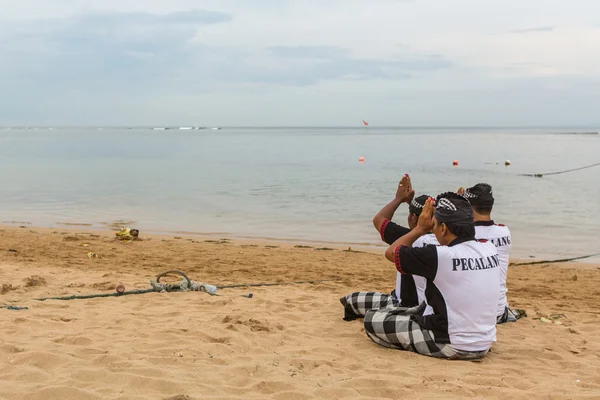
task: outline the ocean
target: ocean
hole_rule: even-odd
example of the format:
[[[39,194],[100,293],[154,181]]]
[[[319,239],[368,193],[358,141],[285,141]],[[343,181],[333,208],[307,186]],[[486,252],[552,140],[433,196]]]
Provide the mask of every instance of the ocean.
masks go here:
[[[148,233],[192,233],[232,238],[284,239],[295,242],[342,243],[352,246],[382,245],[371,221],[374,215],[393,198],[399,180],[405,172],[411,175],[417,194],[436,194],[484,182],[492,184],[496,200],[493,217],[496,222],[506,224],[513,233],[513,257],[557,258],[580,256],[600,252],[600,167],[538,178],[519,175],[560,171],[600,162],[600,134],[567,134],[588,131],[579,129],[395,128],[233,128],[192,130],[139,128],[78,128],[0,129],[0,222],[58,227],[70,224],[89,224],[93,228],[106,228],[119,221]],[[400,206],[394,221],[406,222],[407,206]],[[452,160],[459,160],[459,167],[452,167]]]

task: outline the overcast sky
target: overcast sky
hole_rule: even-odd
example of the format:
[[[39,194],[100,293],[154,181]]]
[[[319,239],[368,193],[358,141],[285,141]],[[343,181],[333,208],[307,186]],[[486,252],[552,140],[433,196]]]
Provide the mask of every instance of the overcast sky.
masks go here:
[[[0,0],[0,125],[358,125],[363,118],[375,126],[392,125],[455,126],[476,125],[513,126],[536,125],[600,125],[600,0],[267,0]]]

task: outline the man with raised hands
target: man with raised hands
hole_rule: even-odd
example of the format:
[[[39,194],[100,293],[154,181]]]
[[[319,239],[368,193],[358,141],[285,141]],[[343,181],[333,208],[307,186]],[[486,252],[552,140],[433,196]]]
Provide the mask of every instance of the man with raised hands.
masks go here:
[[[355,292],[340,299],[345,311],[344,319],[348,321],[363,317],[367,310],[378,309],[389,307],[414,307],[426,301],[425,294],[426,282],[424,278],[417,276],[402,276],[398,271],[396,281],[396,288],[389,294],[377,292]],[[404,175],[398,186],[394,200],[380,210],[373,219],[373,223],[385,243],[391,244],[404,235],[410,232],[416,225],[424,205],[429,196],[422,195],[415,198],[411,180],[408,175]],[[404,227],[391,221],[398,208],[403,203],[409,204],[409,211],[407,221],[409,228]],[[430,244],[438,244],[434,234],[422,236],[413,246],[420,247]]]
[[[476,241],[472,207],[464,197],[448,192],[426,202],[416,227],[393,243],[386,251],[386,258],[395,264],[397,271],[404,275],[421,276],[427,280],[426,297],[431,309],[430,313],[424,313],[424,304],[413,308],[398,307],[367,311],[364,320],[365,331],[372,340],[382,346],[415,352],[428,356],[450,359],[477,359],[486,355],[496,338],[496,307],[498,303],[500,263],[496,248],[490,241]],[[440,246],[412,247],[416,240],[430,231],[434,233]]]

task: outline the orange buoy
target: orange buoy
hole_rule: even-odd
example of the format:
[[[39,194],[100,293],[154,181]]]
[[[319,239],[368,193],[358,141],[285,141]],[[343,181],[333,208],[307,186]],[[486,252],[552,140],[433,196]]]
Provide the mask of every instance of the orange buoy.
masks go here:
[[[459,165],[459,161],[458,160],[454,160],[453,162],[453,166],[458,166]]]
[[[365,159],[365,158],[361,156],[360,158],[359,156],[359,162],[364,163]]]

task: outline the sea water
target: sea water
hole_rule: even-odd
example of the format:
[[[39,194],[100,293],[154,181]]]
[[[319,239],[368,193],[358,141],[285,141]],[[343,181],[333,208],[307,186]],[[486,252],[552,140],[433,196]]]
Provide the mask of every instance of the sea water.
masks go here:
[[[600,252],[600,167],[537,178],[520,174],[560,171],[600,162],[600,135],[567,134],[582,129],[400,128],[268,128],[224,128],[220,130],[129,128],[0,128],[0,222],[48,226],[86,224],[101,228],[120,220],[146,232],[189,232],[230,237],[285,239],[299,242],[346,243],[350,245],[378,245],[381,241],[371,222],[374,215],[394,197],[398,182],[405,172],[411,175],[416,193],[433,195],[486,181],[493,186],[496,200],[493,215],[494,221],[508,225],[513,235],[513,257],[559,257],[576,256]],[[405,224],[407,207],[401,205],[394,220]],[[459,161],[459,167],[451,166],[454,159]]]

